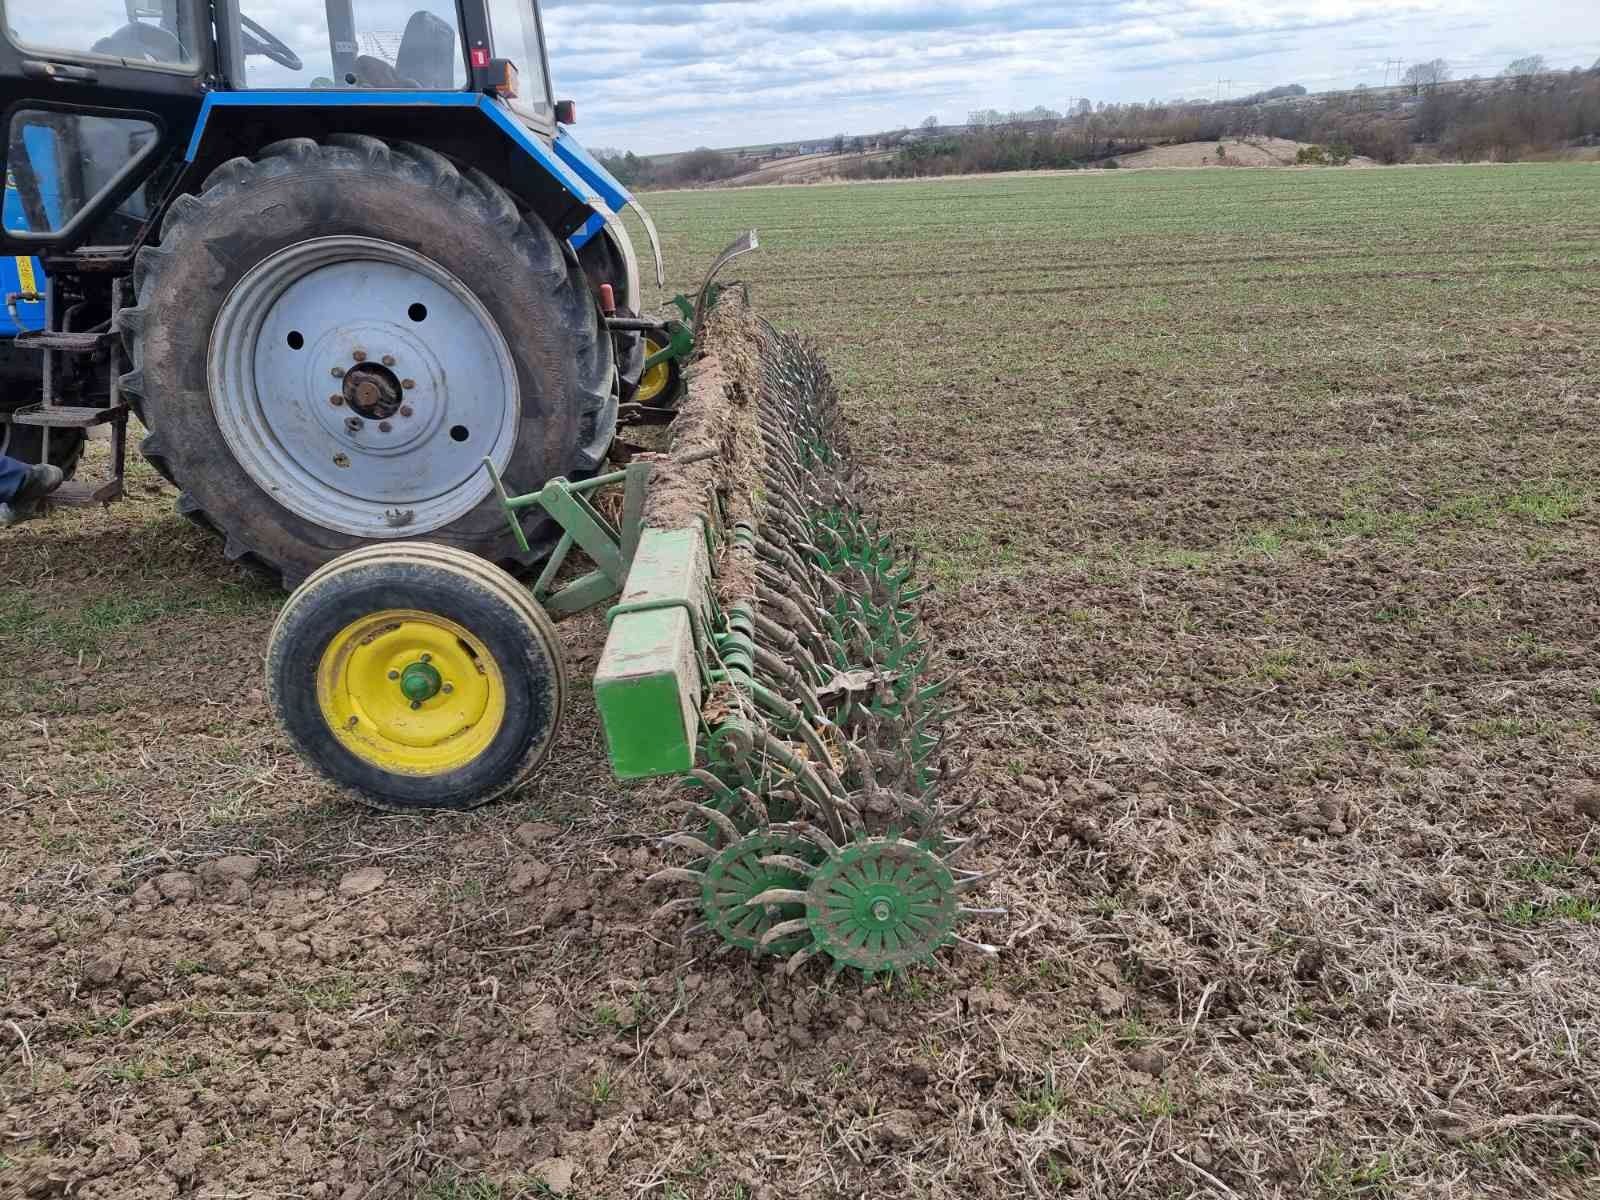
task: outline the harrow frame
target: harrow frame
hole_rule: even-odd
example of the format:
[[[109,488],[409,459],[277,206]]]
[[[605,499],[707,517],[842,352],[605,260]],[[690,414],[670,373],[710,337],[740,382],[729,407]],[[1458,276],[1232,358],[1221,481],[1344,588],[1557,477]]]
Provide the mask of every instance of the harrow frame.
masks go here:
[[[692,376],[674,421],[673,451],[635,454],[621,470],[578,482],[558,478],[534,493],[514,497],[487,462],[506,519],[520,533],[518,514],[537,505],[564,530],[554,555],[532,587],[499,576],[494,588],[523,590],[524,626],[545,649],[544,670],[563,688],[566,670],[548,621],[608,604],[606,642],[592,684],[614,775],[623,781],[677,776],[685,796],[667,804],[685,823],[661,842],[689,859],[652,876],[653,883],[694,889],[657,909],[658,918],[691,911],[726,943],[756,954],[782,954],[791,972],[816,955],[866,976],[902,972],[952,943],[993,951],[955,931],[961,919],[979,914],[961,901],[984,878],[957,865],[973,842],[955,831],[965,810],[943,798],[961,776],[941,748],[944,682],[930,681],[913,565],[863,511],[834,387],[813,348],[753,317],[743,299],[718,301],[715,274],[755,243],[751,234],[719,257],[693,311],[696,339],[726,328],[725,359]],[[409,666],[403,647],[372,678],[378,690],[414,685],[418,725],[451,709],[427,655]],[[553,737],[549,723],[537,727],[541,752],[506,756],[519,773],[491,779],[455,808],[492,800],[538,769]],[[362,647],[408,626],[400,577]],[[344,706],[333,738],[354,746],[365,734],[360,698]],[[412,568],[445,551],[404,543],[395,550]],[[404,743],[409,715],[402,704],[385,735]],[[288,606],[304,624],[314,599],[297,593]],[[305,584],[302,593],[340,575],[336,562]],[[591,570],[566,572],[574,549],[588,557]],[[606,489],[621,489],[620,508],[598,502]],[[268,663],[288,661],[275,632]],[[494,732],[463,728],[492,749]],[[472,629],[458,643],[477,662]],[[306,754],[327,775],[331,760]]]

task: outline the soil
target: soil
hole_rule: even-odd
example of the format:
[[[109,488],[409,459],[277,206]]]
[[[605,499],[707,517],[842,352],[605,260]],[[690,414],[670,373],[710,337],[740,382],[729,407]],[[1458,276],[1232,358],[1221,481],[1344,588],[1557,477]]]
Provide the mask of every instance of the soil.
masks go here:
[[[1309,144],[1281,138],[1261,137],[1242,140],[1224,139],[1225,159],[1217,160],[1216,153],[1218,141],[1184,143],[1158,147],[1121,157],[1119,161],[1122,168],[1188,168],[1230,166],[1266,167],[1295,165],[1297,152]],[[1349,165],[1373,166],[1373,160],[1356,155]]]
[[[757,420],[761,326],[738,292],[729,291],[709,316],[696,358],[689,368],[686,389],[672,425],[669,451],[657,457],[644,514],[646,527],[671,530],[719,519],[729,533],[739,522],[755,522],[765,454]],[[731,544],[731,536],[717,565],[719,600],[725,604],[748,600],[755,591],[755,566],[751,555]]]
[[[864,154],[846,154],[838,155],[830,153],[792,156],[788,158],[774,160],[759,167],[723,181],[717,186],[732,187],[781,184],[805,184],[837,180],[844,169],[857,166],[863,163],[885,160],[893,156],[893,151],[876,151]]]
[[[854,443],[890,525],[922,550],[930,642],[960,708],[946,741],[982,839],[966,864],[995,872],[961,932],[1001,953],[941,952],[939,967],[877,987],[727,952],[653,911],[672,786],[613,784],[589,696],[579,689],[548,771],[506,803],[466,816],[383,816],[341,804],[291,753],[263,703],[261,651],[281,597],[172,511],[173,491],[140,464],[121,508],[64,513],[0,534],[0,817],[0,1197],[500,1200],[541,1195],[760,1200],[889,1194],[946,1197],[1593,1197],[1600,1174],[1600,778],[1595,559],[1600,540],[1597,194],[1588,175],[1506,170],[1104,176],[1116,199],[1053,179],[682,194],[661,203],[662,226],[723,236],[695,205],[795,205],[791,229],[840,230],[829,243],[781,241],[748,269],[763,312],[819,336],[844,390]],[[605,623],[594,613],[562,623],[575,680],[594,670]],[[994,245],[1032,244],[1026,322]],[[951,214],[975,209],[994,224],[986,239],[950,240]]]

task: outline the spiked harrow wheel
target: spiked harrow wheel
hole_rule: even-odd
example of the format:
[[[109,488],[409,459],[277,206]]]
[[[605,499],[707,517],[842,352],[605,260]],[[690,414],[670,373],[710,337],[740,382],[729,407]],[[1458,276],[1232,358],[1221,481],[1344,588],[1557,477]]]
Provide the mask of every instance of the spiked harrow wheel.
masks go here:
[[[956,878],[935,852],[897,839],[871,839],[842,848],[818,868],[807,892],[806,921],[816,944],[836,962],[858,969],[869,979],[877,972],[902,970],[909,965],[928,961],[936,949],[950,941],[960,915]]]
[[[804,916],[804,903],[774,903],[766,898],[776,893],[797,893],[807,885],[804,874],[784,862],[799,848],[795,841],[774,830],[750,834],[724,849],[706,865],[701,886],[701,903],[711,929],[728,943],[750,951],[793,952],[805,944],[799,934],[778,934],[769,943],[766,939],[774,928]]]
[[[844,435],[837,392],[814,349],[725,303],[718,326],[735,345],[742,334],[753,351],[733,389],[755,395],[757,440],[745,448],[760,499],[729,513],[731,550],[718,581],[719,602],[708,623],[707,702],[701,707],[696,771],[685,782],[701,798],[687,806],[686,830],[665,840],[692,860],[655,876],[661,884],[689,884],[697,893],[664,905],[662,915],[695,909],[702,928],[746,952],[786,955],[790,971],[819,955],[837,972],[851,967],[868,979],[930,961],[938,948],[957,943],[988,950],[956,932],[969,910],[959,901],[981,878],[957,865],[968,843],[951,830],[959,814],[942,797],[956,775],[940,751],[944,684],[929,678],[912,563],[866,513]]]

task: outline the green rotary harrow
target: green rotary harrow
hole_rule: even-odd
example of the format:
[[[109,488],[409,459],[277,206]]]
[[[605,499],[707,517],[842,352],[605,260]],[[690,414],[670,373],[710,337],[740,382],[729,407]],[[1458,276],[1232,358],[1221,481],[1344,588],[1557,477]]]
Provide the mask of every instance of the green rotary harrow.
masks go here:
[[[688,379],[673,412],[668,450],[634,455],[620,471],[581,482],[558,479],[530,496],[499,495],[514,530],[521,510],[543,508],[565,531],[553,557],[531,589],[472,555],[420,542],[363,548],[325,566],[294,592],[275,626],[267,658],[270,701],[301,755],[351,796],[382,809],[472,808],[527,781],[548,758],[566,704],[567,668],[552,618],[608,604],[609,632],[592,687],[617,778],[680,778],[665,805],[678,827],[662,840],[677,862],[651,878],[667,892],[657,918],[693,914],[692,928],[756,955],[781,955],[791,972],[812,958],[870,979],[929,962],[943,945],[994,950],[962,936],[968,895],[984,878],[960,865],[972,841],[958,830],[965,810],[946,799],[960,775],[941,745],[944,684],[931,678],[911,562],[863,508],[860,479],[850,462],[837,391],[814,348],[754,317],[737,288],[694,313],[695,353],[678,358]]]

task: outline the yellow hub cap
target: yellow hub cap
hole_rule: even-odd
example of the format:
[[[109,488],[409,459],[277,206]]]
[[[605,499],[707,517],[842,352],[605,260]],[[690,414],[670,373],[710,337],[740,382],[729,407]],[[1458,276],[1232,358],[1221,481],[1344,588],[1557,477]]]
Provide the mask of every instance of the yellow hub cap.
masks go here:
[[[506,691],[500,668],[483,644],[457,623],[435,614],[411,610],[390,610],[365,616],[345,627],[324,650],[317,672],[318,701],[325,720],[338,740],[359,758],[390,773],[412,776],[433,776],[459,769],[473,762],[492,744],[506,716]]]
[[[641,377],[636,394],[636,402],[644,404],[652,404],[662,396],[669,383],[671,371],[671,362],[665,360],[644,371]],[[644,339],[644,352],[646,360],[665,349],[664,345],[645,334]]]

